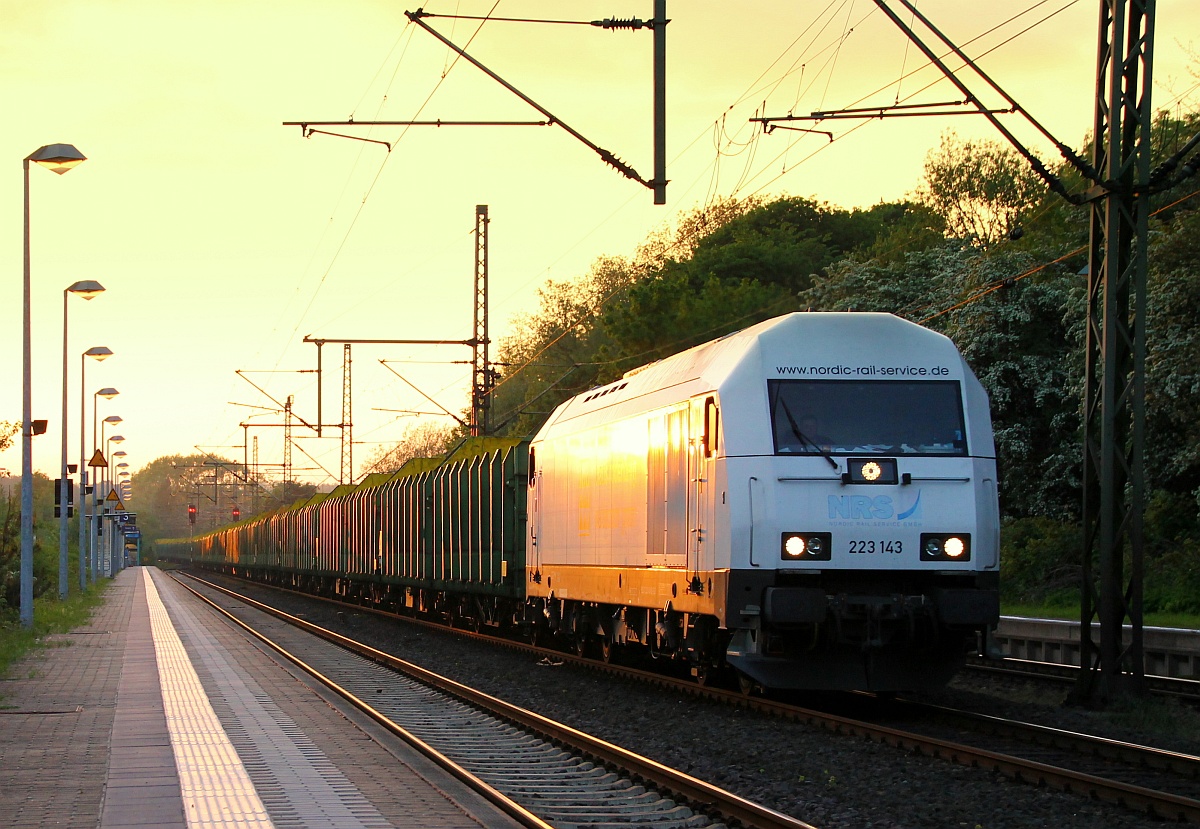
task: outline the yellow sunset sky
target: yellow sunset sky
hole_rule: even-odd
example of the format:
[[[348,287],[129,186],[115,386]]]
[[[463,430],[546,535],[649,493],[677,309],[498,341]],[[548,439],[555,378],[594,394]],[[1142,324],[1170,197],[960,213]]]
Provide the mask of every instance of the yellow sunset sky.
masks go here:
[[[89,160],[63,177],[32,169],[33,416],[50,420],[49,432],[35,440],[34,468],[56,477],[59,462],[63,289],[78,279],[98,279],[108,290],[91,302],[69,299],[69,460],[79,458],[80,354],[91,346],[108,346],[115,356],[87,367],[86,433],[91,434],[92,391],[109,385],[122,392],[97,412],[124,418],[118,429],[133,470],[161,456],[206,450],[241,460],[244,421],[273,402],[235,372],[241,370],[278,401],[294,394],[298,416],[316,422],[315,347],[302,338],[465,339],[471,335],[474,206],[490,206],[491,336],[504,338],[514,316],[533,310],[540,285],[581,275],[600,255],[630,255],[647,234],[715,196],[796,195],[850,208],[898,199],[916,188],[925,156],[951,128],[963,137],[1000,138],[981,116],[895,119],[810,125],[835,137],[778,130],[768,136],[748,120],[756,115],[959,99],[872,1],[672,0],[668,5],[668,205],[654,206],[649,190],[621,177],[560,128],[328,128],[392,143],[383,145],[320,135],[306,139],[285,120],[537,120],[539,115],[406,19],[404,3],[375,0],[213,0],[169,3],[140,0],[0,0],[0,113],[0,160],[7,158],[0,217],[5,279],[0,280],[0,421],[21,419],[22,159],[46,143],[74,143]],[[442,19],[427,22],[581,133],[651,177],[651,34],[579,26]],[[1099,1],[921,0],[919,7],[1059,139],[1079,147],[1092,122]],[[455,412],[467,406],[470,351],[463,347],[356,346],[353,353],[355,461],[424,420],[374,409],[430,409],[382,360]],[[1200,2],[1158,0],[1154,105],[1176,111],[1196,108]],[[651,1],[430,0],[427,13],[569,20],[652,16]],[[335,482],[340,458],[336,428],[319,441],[296,428],[298,480]],[[341,348],[325,346],[324,420],[341,419]],[[281,463],[282,429],[255,427],[262,464]],[[1047,162],[1057,162],[1046,141],[1012,115],[1004,121]],[[0,455],[0,468],[20,472],[19,444]],[[985,102],[1000,103],[976,76],[963,75]],[[282,422],[269,412],[249,422]]]

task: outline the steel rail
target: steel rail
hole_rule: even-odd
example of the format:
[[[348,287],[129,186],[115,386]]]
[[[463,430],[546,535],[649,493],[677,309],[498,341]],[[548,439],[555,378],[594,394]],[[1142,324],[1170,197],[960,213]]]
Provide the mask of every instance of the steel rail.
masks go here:
[[[552,742],[567,746],[607,766],[619,768],[628,774],[681,799],[706,814],[716,814],[750,829],[815,829],[810,824],[768,808],[674,769],[531,711],[519,707],[352,639],[214,583],[189,575],[198,582],[358,655],[406,675],[508,721]],[[335,683],[329,682],[330,686],[384,724],[425,751],[432,752],[431,757],[464,775],[469,773],[386,718]],[[222,613],[297,664],[304,664],[285,650],[221,608]],[[495,795],[524,811],[522,807],[495,790]],[[204,600],[220,610],[214,602]],[[304,665],[305,670],[316,672]]]
[[[393,721],[384,714],[328,676],[228,611],[215,602],[172,574],[177,583],[235,625],[316,679],[364,713],[390,733],[404,741],[448,772],[456,779],[470,787],[528,829],[555,829],[553,827],[459,765],[432,746]],[[310,630],[307,623],[204,580],[196,579],[200,583],[245,602],[301,628]]]
[[[970,746],[821,711],[749,696],[745,694],[678,680],[663,675],[602,662],[481,634],[459,628],[452,628],[398,614],[254,582],[250,583],[330,603],[338,606],[410,622],[534,653],[539,653],[622,676],[649,682],[711,700],[748,708],[843,735],[861,737],[909,751],[973,767],[990,769],[1018,781],[1057,789],[1121,805],[1169,820],[1200,823],[1200,800],[1122,782],[1011,755]],[[282,618],[288,614],[213,584],[218,589],[261,607]],[[1079,736],[1115,746],[1120,743],[1088,735]],[[1147,748],[1131,744],[1123,744],[1132,750]],[[346,642],[353,641],[330,632],[335,637]],[[1014,726],[1032,724],[1009,721]],[[383,654],[387,660],[403,661]],[[302,626],[312,624],[297,619]]]
[[[1194,755],[1036,724],[1012,720],[997,716],[959,710],[918,700],[902,699],[897,701],[906,708],[960,721],[976,731],[1094,756],[1106,760],[1114,760],[1136,766],[1165,771],[1194,780],[1200,779],[1200,757]]]
[[[968,660],[967,667],[973,671],[1047,681],[1076,682],[1079,672],[1078,666],[1067,664],[1006,657],[1001,660],[976,658]],[[1191,702],[1200,702],[1200,680],[1149,674],[1144,676],[1146,688],[1150,693]]]

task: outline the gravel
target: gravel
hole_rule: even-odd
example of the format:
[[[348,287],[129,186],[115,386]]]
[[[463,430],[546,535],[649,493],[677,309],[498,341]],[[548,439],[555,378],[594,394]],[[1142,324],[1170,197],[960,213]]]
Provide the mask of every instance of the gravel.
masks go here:
[[[921,756],[888,746],[701,700],[572,666],[543,664],[536,657],[352,611],[339,612],[320,602],[270,593],[284,609],[491,694],[647,756],[823,829],[901,829],[963,827],[968,829],[1161,827],[1163,822],[1118,806],[1008,780],[996,773]],[[1189,707],[1159,703],[1142,704],[1128,711],[1098,713],[1062,706],[1065,690],[1048,692],[1044,685],[965,674],[926,700],[1196,754],[1200,719]]]

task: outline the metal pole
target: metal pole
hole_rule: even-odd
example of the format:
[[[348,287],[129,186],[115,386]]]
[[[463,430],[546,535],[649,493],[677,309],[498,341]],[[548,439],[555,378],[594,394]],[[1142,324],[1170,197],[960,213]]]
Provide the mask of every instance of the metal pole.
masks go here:
[[[323,425],[322,412],[322,382],[323,378],[322,369],[322,347],[325,341],[319,340],[316,341],[317,347],[317,407],[318,411],[317,436],[321,438]]]
[[[33,496],[31,386],[31,312],[29,157],[23,160],[24,186],[24,238],[23,297],[22,454],[21,508],[20,523],[21,548],[20,575],[20,603],[19,618],[23,627],[31,628],[33,623]]]
[[[79,579],[81,592],[86,589],[88,582],[88,572],[86,532],[86,488],[88,476],[86,471],[85,414],[85,379],[87,354],[82,353],[81,360],[80,398],[81,402],[80,415],[80,426],[79,487],[78,495],[79,511],[78,517],[79,523],[78,537]]]
[[[89,572],[93,583],[98,581],[98,575],[96,558],[97,526],[97,505],[96,501],[101,475],[100,467],[95,467],[92,473],[92,484],[91,507],[88,525],[89,529],[89,537],[88,544]],[[93,394],[93,436],[92,441],[93,457],[97,446],[97,422],[98,392]]]
[[[61,442],[61,468],[59,484],[59,598],[64,601],[68,595],[68,496],[67,445],[68,405],[68,305],[69,289],[63,289],[63,334],[62,367]]]
[[[92,513],[89,525],[90,531],[89,536],[89,567],[94,582],[99,581],[99,535],[102,525],[99,503],[99,495],[103,474],[102,467],[96,467],[94,474],[92,500]],[[97,422],[98,392],[93,394],[93,452],[98,449],[100,445],[97,440]]]
[[[353,468],[352,400],[351,344],[345,343],[343,347],[343,391],[341,429],[341,463],[339,484],[352,484],[354,479]]]
[[[1142,596],[1144,481],[1144,412],[1145,320],[1149,197],[1135,189],[1150,179],[1152,59],[1155,0],[1102,0],[1098,50],[1093,163],[1106,182],[1092,203],[1088,285],[1088,316],[1084,411],[1083,504],[1084,541],[1081,601],[1081,671],[1073,696],[1080,701],[1103,704],[1113,697],[1144,691]],[[1129,623],[1129,645],[1124,644],[1125,620]],[[1099,641],[1094,637],[1093,620],[1099,622]]]
[[[476,205],[474,291],[473,303],[474,311],[472,347],[473,351],[471,436],[483,436],[489,434],[490,384],[491,367],[489,358],[488,313],[488,232],[489,218],[487,205]]]
[[[658,205],[666,204],[666,145],[665,132],[666,110],[666,33],[667,20],[666,0],[654,0],[653,58],[653,85],[654,89],[653,114],[653,178],[651,182],[653,190],[653,204]]]

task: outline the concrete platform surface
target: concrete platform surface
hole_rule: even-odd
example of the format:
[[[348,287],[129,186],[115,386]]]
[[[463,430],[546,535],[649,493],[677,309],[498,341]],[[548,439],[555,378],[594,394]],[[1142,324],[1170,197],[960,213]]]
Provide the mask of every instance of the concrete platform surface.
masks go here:
[[[370,723],[340,712],[327,700],[328,692],[274,655],[269,654],[155,568],[130,568],[119,573],[109,586],[105,602],[88,625],[54,638],[0,679],[0,826],[10,829],[41,827],[201,829],[205,827],[347,829],[512,827],[515,823],[406,745],[376,732]]]

